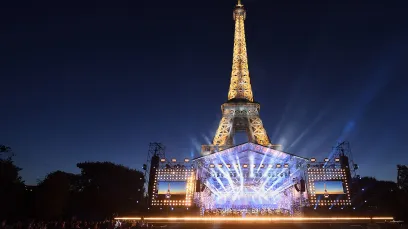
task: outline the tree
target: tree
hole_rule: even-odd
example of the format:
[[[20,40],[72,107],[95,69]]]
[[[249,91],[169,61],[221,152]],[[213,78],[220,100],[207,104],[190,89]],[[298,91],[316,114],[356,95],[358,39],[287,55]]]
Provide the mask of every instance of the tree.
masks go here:
[[[36,217],[43,219],[57,219],[61,218],[69,217],[71,212],[70,211],[71,207],[70,204],[73,194],[73,193],[77,192],[77,188],[75,184],[79,177],[78,175],[73,174],[60,171],[56,171],[47,175],[45,179],[38,184],[38,189],[36,195]]]
[[[12,156],[10,156],[5,159],[1,158],[0,161],[0,204],[1,202],[0,215],[5,216],[9,218],[20,214],[23,208],[24,204],[24,183],[19,173],[22,169],[15,165],[12,159]],[[1,155],[12,152],[11,148],[0,144],[0,151]]]
[[[12,152],[12,151],[10,147],[4,145],[0,145],[0,155],[5,153]]]
[[[79,184],[80,198],[83,205],[81,208],[83,210],[81,216],[98,219],[103,219],[108,217],[112,217],[113,214],[128,214],[134,211],[140,210],[142,206],[143,195],[144,177],[142,172],[121,165],[117,165],[109,162],[86,162],[77,164],[77,165],[81,170],[81,176]],[[87,213],[93,213],[93,215],[87,215]]]
[[[357,179],[353,185],[353,198],[358,207],[361,212],[368,212],[374,215],[391,215],[399,219],[408,219],[408,215],[405,210],[408,203],[407,194],[400,190],[395,182],[387,181],[379,181],[374,178],[370,177],[363,177],[362,179]]]

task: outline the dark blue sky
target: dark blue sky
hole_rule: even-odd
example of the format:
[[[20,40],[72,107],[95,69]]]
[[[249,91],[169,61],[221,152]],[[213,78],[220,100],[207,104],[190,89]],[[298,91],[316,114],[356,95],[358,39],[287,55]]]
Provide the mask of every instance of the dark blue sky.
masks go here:
[[[77,173],[76,163],[84,161],[111,161],[139,169],[145,160],[149,142],[158,141],[167,145],[167,154],[179,158],[198,156],[199,146],[211,140],[221,116],[220,106],[227,98],[232,58],[233,30],[232,10],[235,0],[208,0],[204,1],[176,0],[102,1],[10,1],[1,3],[0,66],[1,87],[0,143],[11,146],[16,154],[15,161],[22,169],[22,176],[30,185],[56,169]],[[308,157],[325,158],[338,140],[350,140],[355,161],[361,166],[360,174],[390,180],[396,180],[396,163],[408,163],[408,151],[405,145],[408,138],[408,30],[407,1],[324,1],[295,1],[243,0],[248,12],[246,25],[250,73],[255,99],[261,103],[261,117],[273,143],[283,144],[286,151]]]

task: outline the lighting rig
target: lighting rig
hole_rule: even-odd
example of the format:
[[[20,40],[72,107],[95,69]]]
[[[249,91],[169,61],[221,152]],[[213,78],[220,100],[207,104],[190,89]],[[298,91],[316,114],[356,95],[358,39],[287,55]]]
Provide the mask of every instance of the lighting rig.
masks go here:
[[[348,165],[348,158],[343,155],[339,155],[339,157],[331,158],[324,158],[323,161],[319,161],[315,158],[311,158],[307,167],[307,183],[310,205],[316,209],[319,206],[327,206],[331,208],[334,206],[351,206],[351,197],[349,184],[351,179],[349,166]]]
[[[160,167],[156,171],[152,187],[154,195],[149,204],[154,207],[168,206],[173,207],[181,206],[185,206],[189,207],[192,206],[192,201],[195,189],[195,170],[191,163],[189,158],[186,158],[180,162],[175,158],[168,159],[164,158],[160,158]]]

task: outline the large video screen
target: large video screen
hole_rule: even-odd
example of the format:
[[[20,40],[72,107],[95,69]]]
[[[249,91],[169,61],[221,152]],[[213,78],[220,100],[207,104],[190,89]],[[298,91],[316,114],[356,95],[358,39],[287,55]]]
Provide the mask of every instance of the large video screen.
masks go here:
[[[336,206],[342,206],[351,205],[351,197],[349,189],[349,184],[347,178],[348,178],[346,170],[341,168],[308,168],[308,173],[307,184],[310,203],[313,206],[327,206],[331,207]]]
[[[152,197],[152,206],[162,206],[166,205],[177,206],[191,206],[192,202],[193,194],[195,190],[195,174],[193,169],[179,168],[166,168],[157,170],[153,189],[154,194]]]
[[[346,190],[345,192],[344,183],[340,180],[327,180],[325,181],[314,181],[314,192],[315,196],[319,201],[320,202],[325,202],[322,200],[327,200],[331,203],[330,201],[340,201],[339,203],[344,203],[339,200],[343,200],[347,199]]]
[[[158,195],[167,195],[168,193],[171,195],[186,195],[187,183],[186,181],[159,181],[158,184]]]
[[[315,194],[318,195],[338,195],[345,194],[345,193],[342,181],[316,181],[314,182],[315,190]]]

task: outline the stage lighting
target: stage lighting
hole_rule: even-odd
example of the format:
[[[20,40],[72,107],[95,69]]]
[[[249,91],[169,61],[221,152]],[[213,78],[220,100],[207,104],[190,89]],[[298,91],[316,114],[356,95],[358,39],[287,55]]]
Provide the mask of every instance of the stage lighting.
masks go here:
[[[186,158],[185,157],[184,162],[188,163],[190,160],[191,159]]]
[[[256,164],[253,164],[253,168],[256,168]]]
[[[281,168],[281,164],[277,164],[276,167],[277,168]]]
[[[264,164],[261,164],[260,167],[263,168],[264,168]]]
[[[311,158],[310,161],[312,162],[316,162],[316,158]]]
[[[244,163],[243,168],[247,168],[248,166],[249,165],[245,164]]]
[[[335,162],[340,162],[340,158],[335,158]]]
[[[272,168],[273,166],[274,165],[270,164],[269,163],[268,168]]]
[[[324,161],[327,162],[329,161],[329,158],[325,158]]]
[[[172,161],[170,162],[176,162],[178,161],[174,158],[170,160]]]
[[[221,164],[218,165],[220,169],[221,168],[224,166]]]
[[[210,168],[214,168],[216,166],[214,164],[210,164]]]
[[[232,166],[229,164],[227,164],[227,168],[230,168]]]
[[[288,164],[284,164],[284,167],[287,168],[290,166]]]
[[[161,158],[163,159],[159,159],[161,160],[159,161],[163,163],[167,161],[166,160],[165,158]]]

